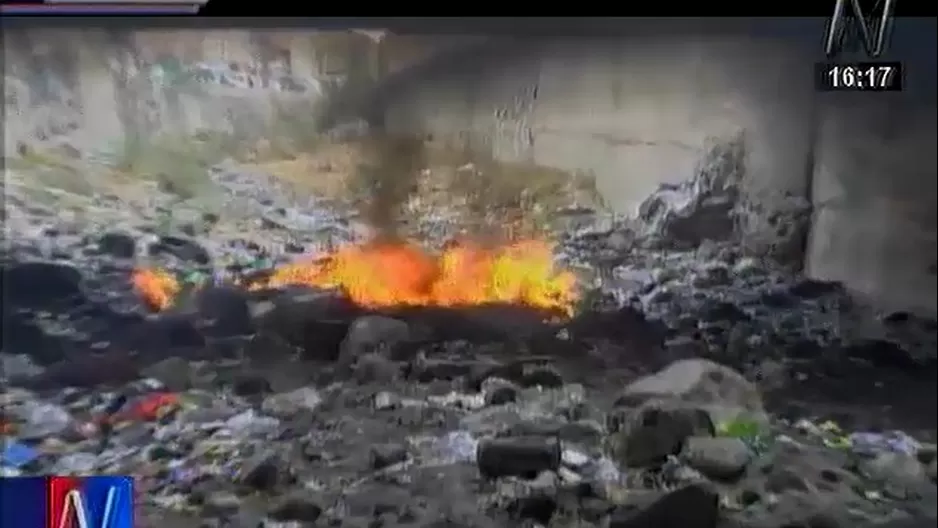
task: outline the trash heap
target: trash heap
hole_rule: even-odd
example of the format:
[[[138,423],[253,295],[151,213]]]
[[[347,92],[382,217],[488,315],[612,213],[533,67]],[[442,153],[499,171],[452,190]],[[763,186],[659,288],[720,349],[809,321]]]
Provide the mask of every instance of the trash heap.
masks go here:
[[[299,286],[258,293],[231,286],[229,276],[258,272],[358,236],[354,224],[317,201],[300,206],[228,167],[214,174],[230,203],[210,214],[203,204],[173,202],[155,192],[131,199],[88,198],[86,219],[12,193],[7,223],[18,235],[4,255],[5,337],[0,366],[4,389],[0,395],[1,469],[3,477],[44,474],[126,474],[135,476],[140,526],[334,526],[601,527],[624,528],[788,528],[796,526],[901,526],[936,521],[935,323],[904,313],[876,314],[856,305],[839,285],[803,279],[747,246],[745,210],[733,178],[702,172],[697,181],[657,192],[628,224],[570,230],[561,237],[561,260],[581,270],[588,295],[574,317],[549,323],[517,306],[437,311],[362,310],[334,292]],[[184,302],[155,315],[142,305],[129,278],[143,265],[166,270],[192,290]],[[185,221],[163,226],[166,208]],[[253,206],[259,214],[234,215]]]

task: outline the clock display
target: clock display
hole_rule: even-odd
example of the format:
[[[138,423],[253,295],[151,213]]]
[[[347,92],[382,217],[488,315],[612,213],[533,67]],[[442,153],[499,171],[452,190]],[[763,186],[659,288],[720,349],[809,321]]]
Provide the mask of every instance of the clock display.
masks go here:
[[[815,73],[817,88],[821,91],[901,91],[903,75],[901,62],[867,62],[865,63],[820,63],[816,65]]]

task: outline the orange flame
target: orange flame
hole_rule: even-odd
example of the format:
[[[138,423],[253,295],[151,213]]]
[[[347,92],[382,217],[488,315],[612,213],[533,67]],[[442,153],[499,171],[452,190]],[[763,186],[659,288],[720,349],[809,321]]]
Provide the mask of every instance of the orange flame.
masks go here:
[[[138,269],[132,274],[131,281],[136,290],[141,296],[147,306],[154,310],[162,311],[170,307],[173,303],[181,288],[177,280],[170,274],[164,271],[156,269]]]
[[[411,244],[396,242],[377,242],[340,249],[326,258],[309,262],[295,263],[276,269],[264,283],[250,285],[251,289],[301,284],[324,288],[339,288],[354,302],[362,307],[375,308],[395,306],[459,306],[499,303],[519,304],[570,315],[577,298],[575,277],[571,272],[555,270],[551,245],[538,241],[525,241],[491,249],[467,243],[452,246],[436,257]],[[151,271],[139,273],[140,279],[135,282],[148,303],[156,309],[168,306],[179,289],[174,283],[165,282],[166,275]]]

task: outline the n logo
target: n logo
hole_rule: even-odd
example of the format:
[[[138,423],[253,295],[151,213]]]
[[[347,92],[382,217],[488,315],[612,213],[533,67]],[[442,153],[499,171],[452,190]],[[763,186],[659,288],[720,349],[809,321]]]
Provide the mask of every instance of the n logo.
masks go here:
[[[65,477],[55,476],[49,478],[47,491],[49,499],[46,509],[46,522],[44,528],[133,528],[133,478],[118,476]]]
[[[835,7],[829,23],[825,44],[825,54],[832,59],[842,51],[847,40],[853,40],[852,45],[860,44],[869,59],[879,58],[886,50],[890,33],[892,19],[896,0],[875,0],[871,2],[863,2],[871,8],[867,15],[861,6],[861,0],[835,0]],[[849,24],[852,31],[848,33],[846,29]]]
[[[85,507],[81,492],[77,488],[67,492],[64,498],[57,528],[110,528],[113,524],[115,507],[117,503],[119,490],[115,487],[111,487],[107,492],[100,516],[95,524],[89,523],[89,511]]]

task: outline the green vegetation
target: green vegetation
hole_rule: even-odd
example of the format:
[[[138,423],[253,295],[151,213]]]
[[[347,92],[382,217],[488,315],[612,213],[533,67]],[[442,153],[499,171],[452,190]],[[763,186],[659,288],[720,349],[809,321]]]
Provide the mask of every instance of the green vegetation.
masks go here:
[[[156,181],[162,190],[187,200],[199,194],[208,183],[208,169],[233,154],[237,149],[237,142],[223,134],[206,134],[195,138],[182,138],[160,137],[145,141],[128,141],[114,150],[108,163],[119,175],[128,178]]]
[[[75,160],[55,151],[43,152],[24,149],[19,156],[5,159],[6,168],[11,171],[22,174],[21,182],[27,193],[33,198],[43,202],[53,199],[62,192],[78,196],[91,196],[94,191],[94,185],[83,174]]]

